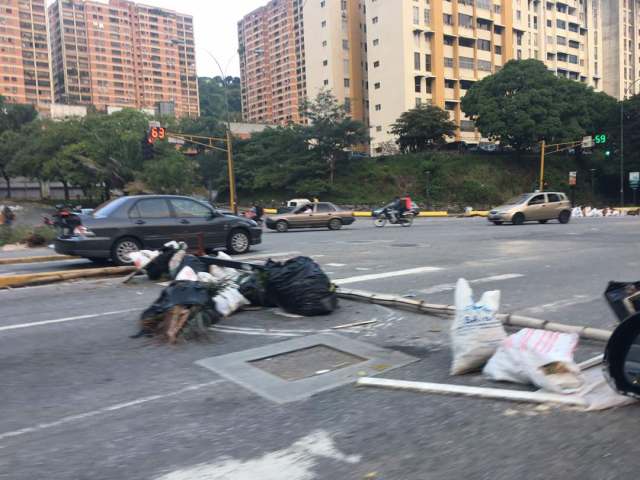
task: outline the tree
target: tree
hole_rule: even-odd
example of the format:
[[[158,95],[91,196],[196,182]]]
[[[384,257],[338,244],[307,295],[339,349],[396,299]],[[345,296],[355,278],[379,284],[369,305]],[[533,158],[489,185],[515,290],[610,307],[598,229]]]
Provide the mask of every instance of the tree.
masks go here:
[[[303,104],[302,113],[309,120],[309,125],[301,128],[306,138],[309,149],[317,154],[319,158],[326,162],[329,172],[329,183],[334,184],[337,162],[346,159],[354,147],[363,145],[370,139],[365,125],[361,122],[352,119],[348,114],[344,105],[339,104],[335,97],[329,91],[321,90],[312,102],[307,101]]]
[[[230,121],[240,121],[242,117],[241,90],[239,78],[230,76],[224,78],[218,76],[214,77],[198,77],[201,116],[206,117],[213,117],[221,120],[226,121],[225,97],[225,88],[227,96]]]
[[[171,145],[163,142],[157,144],[156,148],[158,151],[155,158],[144,163],[143,169],[138,173],[138,177],[154,192],[168,194],[188,194],[192,193],[198,179],[197,174],[198,165],[193,160],[189,159],[179,152]]]
[[[436,106],[423,104],[422,105],[403,113],[393,125],[390,132],[398,137],[396,142],[403,153],[416,152],[420,152],[444,143],[445,137],[454,135],[456,125],[449,118],[449,113]]]
[[[608,109],[615,106],[615,100],[601,93],[597,93],[580,82],[558,77],[547,69],[543,63],[537,60],[511,60],[496,74],[486,77],[473,85],[462,100],[462,109],[474,122],[483,135],[521,151],[531,147],[543,139],[550,143],[575,140],[590,132],[596,123],[606,117]]]

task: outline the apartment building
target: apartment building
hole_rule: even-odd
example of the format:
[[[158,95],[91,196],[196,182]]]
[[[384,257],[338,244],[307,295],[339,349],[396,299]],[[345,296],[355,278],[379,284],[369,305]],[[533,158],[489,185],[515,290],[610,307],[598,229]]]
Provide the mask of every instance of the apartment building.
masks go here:
[[[537,58],[557,74],[602,89],[603,51],[599,47],[602,40],[602,22],[598,0],[531,1],[527,0],[366,0],[370,118],[373,154],[384,153],[394,148],[395,139],[389,132],[390,127],[403,112],[423,103],[430,103],[446,109],[459,128],[454,139],[476,145],[482,137],[460,108],[460,100],[473,83],[496,72],[510,59]]]
[[[369,115],[367,68],[366,11],[365,0],[308,0],[304,8],[305,26],[305,49],[306,57],[307,89],[309,97],[313,98],[323,89],[331,91],[354,119],[367,123]]]
[[[306,78],[304,52],[305,48],[303,10],[304,0],[272,0],[266,5],[251,12],[238,22],[238,33],[240,61],[243,118],[248,122],[277,124],[298,123],[302,121],[299,110],[306,95]]]
[[[617,99],[622,99],[640,93],[640,89],[638,85],[640,78],[640,0],[602,0],[602,11],[604,36],[602,46],[606,55],[604,59],[604,91]]]
[[[199,101],[194,46],[193,17],[168,10],[134,3],[127,0],[112,0],[106,2],[77,0],[56,0],[49,8],[50,37],[55,101],[64,104],[93,105],[100,110],[128,107],[140,109],[163,109],[178,116],[198,117],[199,113]]]
[[[47,37],[47,27],[45,5],[45,0],[0,0],[0,93],[9,103],[33,104],[40,110],[45,110],[52,100],[50,61]]]

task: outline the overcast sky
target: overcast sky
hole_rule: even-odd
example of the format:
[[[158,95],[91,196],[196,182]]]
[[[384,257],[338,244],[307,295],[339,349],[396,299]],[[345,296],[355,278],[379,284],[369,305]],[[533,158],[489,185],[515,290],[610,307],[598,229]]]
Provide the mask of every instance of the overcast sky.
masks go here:
[[[268,2],[268,0],[133,0],[137,3],[142,3],[170,9],[193,16],[195,25],[196,57],[198,76],[212,76],[219,75],[219,71],[215,63],[207,52],[216,57],[227,75],[239,75],[239,60],[237,54],[237,23],[244,15]],[[99,0],[107,4],[109,0]],[[49,0],[49,4],[55,0]]]

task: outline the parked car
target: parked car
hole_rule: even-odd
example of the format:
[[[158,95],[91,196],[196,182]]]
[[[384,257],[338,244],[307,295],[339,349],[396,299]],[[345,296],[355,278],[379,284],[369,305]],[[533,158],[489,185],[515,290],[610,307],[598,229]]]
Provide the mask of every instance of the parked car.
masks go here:
[[[512,199],[502,205],[491,210],[488,215],[488,220],[499,226],[505,222],[510,222],[518,226],[526,221],[537,221],[540,223],[546,223],[547,221],[557,219],[560,223],[565,224],[569,222],[571,218],[571,204],[564,193],[558,192],[538,192],[534,193],[526,193]]]
[[[285,232],[292,228],[328,228],[331,230],[339,230],[344,225],[350,225],[356,220],[352,211],[343,210],[331,203],[327,202],[305,203],[291,212],[266,217],[266,224],[267,228],[281,232]]]
[[[191,249],[199,248],[199,238],[203,237],[203,247],[207,250],[225,249],[234,254],[240,254],[248,251],[252,245],[261,243],[262,230],[251,220],[219,212],[206,203],[189,197],[165,195],[125,196],[112,200],[99,207],[89,216],[82,216],[80,225],[75,228],[72,234],[58,237],[55,241],[55,251],[62,254],[80,256],[96,261],[111,259],[116,265],[128,265],[132,263],[128,256],[129,253],[143,249],[158,249],[171,240],[185,241]]]

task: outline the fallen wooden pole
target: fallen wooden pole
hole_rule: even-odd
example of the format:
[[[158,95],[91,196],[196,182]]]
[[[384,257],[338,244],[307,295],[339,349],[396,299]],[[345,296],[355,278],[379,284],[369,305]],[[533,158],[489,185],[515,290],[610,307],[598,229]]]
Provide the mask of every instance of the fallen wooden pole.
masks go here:
[[[332,327],[330,328],[335,330],[338,329],[343,329],[366,325],[374,323],[375,323],[379,320],[374,319],[372,320],[364,321],[351,323]]]
[[[46,256],[20,257],[12,258],[6,258],[0,259],[0,265],[26,264],[33,263],[39,263],[59,261],[77,260],[82,258],[80,257],[60,255],[48,255]]]
[[[455,307],[450,305],[436,304],[431,304],[420,300],[408,299],[397,295],[381,294],[359,290],[337,288],[337,294],[341,298],[399,308],[419,313],[424,313],[437,316],[455,316]],[[498,314],[497,318],[504,324],[508,326],[543,329],[565,333],[575,333],[585,339],[607,342],[612,332],[607,330],[581,326],[570,325],[518,315],[506,314]]]
[[[0,288],[11,288],[58,282],[68,280],[86,278],[93,278],[122,275],[126,274],[136,269],[133,267],[106,267],[104,268],[99,268],[78,270],[66,271],[50,272],[16,275],[0,276]]]
[[[447,394],[478,397],[488,399],[494,399],[533,403],[554,403],[566,405],[586,407],[588,404],[584,399],[573,396],[549,393],[535,392],[505,389],[466,386],[447,384],[398,380],[380,378],[364,377],[357,380],[356,385],[363,386],[414,391],[424,393]]]

